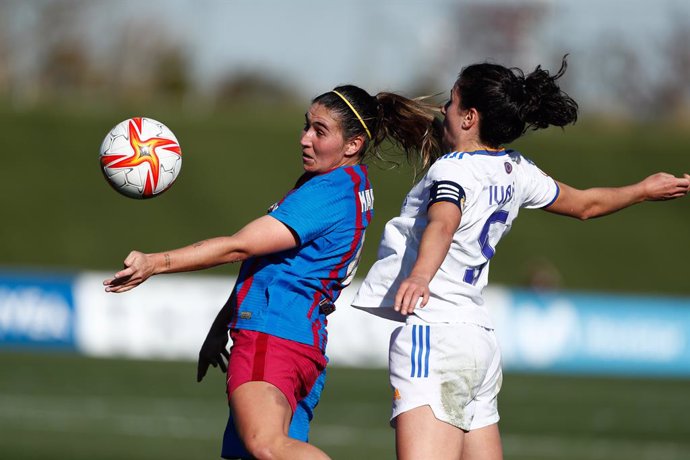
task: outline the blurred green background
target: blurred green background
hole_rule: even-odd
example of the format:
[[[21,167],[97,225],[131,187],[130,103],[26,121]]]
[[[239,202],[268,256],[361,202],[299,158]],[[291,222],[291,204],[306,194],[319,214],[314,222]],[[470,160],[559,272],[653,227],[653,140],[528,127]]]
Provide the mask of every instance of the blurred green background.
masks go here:
[[[2,213],[0,265],[16,269],[81,270],[117,270],[130,250],[155,251],[186,245],[208,237],[233,233],[250,220],[261,215],[290,189],[301,172],[301,154],[298,142],[305,111],[309,104],[308,98],[300,105],[241,106],[207,115],[146,107],[96,111],[55,107],[18,112],[0,108],[2,167],[0,171],[0,200]],[[560,274],[560,288],[690,295],[686,264],[690,257],[690,202],[685,199],[667,202],[645,203],[605,218],[582,222],[539,211],[523,210],[509,236],[502,241],[491,268],[492,283],[512,286],[529,285],[532,264],[548,263]],[[513,145],[558,180],[580,188],[634,183],[658,170],[678,174],[689,171],[688,149],[690,132],[684,124],[624,123],[588,118],[569,128],[530,133]],[[183,148],[183,169],[172,189],[153,199],[140,201],[122,197],[108,186],[99,169],[98,148],[109,129],[122,120],[139,114],[165,122],[176,134]],[[386,164],[373,164],[370,169],[375,190],[375,217],[368,234],[359,272],[361,276],[374,260],[383,225],[398,212],[405,194],[413,183],[413,173],[406,165],[392,169]],[[222,267],[207,273],[234,273],[238,267]]]
[[[349,0],[315,8],[313,2],[185,1],[0,0],[0,271],[73,273],[118,270],[129,250],[158,251],[233,232],[261,214],[291,188],[301,171],[299,137],[310,98],[339,84],[353,82],[371,91],[394,90],[410,96],[447,92],[461,66],[488,59],[529,70],[540,64],[552,71],[568,52],[570,65],[562,86],[581,104],[581,120],[573,127],[529,133],[513,145],[555,178],[578,188],[632,184],[657,171],[690,172],[690,11],[686,2],[568,0],[543,2]],[[222,375],[212,372],[201,385],[194,381],[195,363],[106,359],[6,348],[0,349],[0,459],[217,459],[226,412]],[[519,460],[690,460],[688,380],[676,379],[599,378],[507,373],[499,402],[505,458]],[[535,273],[546,274],[548,286],[568,290],[689,296],[690,201],[686,199],[660,203],[644,203],[603,219],[582,222],[526,209],[498,250],[489,276],[493,285],[535,286]],[[391,399],[385,369],[331,368],[311,439],[337,460],[394,458],[393,432],[387,425]],[[107,132],[121,120],[142,115],[164,122],[177,136],[183,149],[183,169],[174,187],[156,199],[139,201],[120,196],[107,185],[99,170],[98,149]],[[414,179],[409,167],[371,164],[376,210],[358,272],[361,277],[374,260],[384,223],[396,214]],[[237,265],[206,270],[209,274],[235,274]]]

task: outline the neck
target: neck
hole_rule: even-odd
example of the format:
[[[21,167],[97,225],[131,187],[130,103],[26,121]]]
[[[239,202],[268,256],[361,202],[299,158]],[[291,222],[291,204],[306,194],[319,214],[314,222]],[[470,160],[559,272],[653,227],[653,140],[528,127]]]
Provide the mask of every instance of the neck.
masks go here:
[[[462,152],[469,152],[481,150],[497,150],[494,148],[492,148],[487,145],[480,142],[472,140],[461,142],[455,145],[454,150]]]

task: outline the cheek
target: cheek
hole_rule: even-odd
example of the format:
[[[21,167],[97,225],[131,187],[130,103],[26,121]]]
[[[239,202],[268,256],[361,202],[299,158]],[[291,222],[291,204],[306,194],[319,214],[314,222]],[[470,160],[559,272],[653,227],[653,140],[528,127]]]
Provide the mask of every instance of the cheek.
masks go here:
[[[333,157],[337,156],[342,155],[342,144],[336,140],[330,139],[319,142],[319,152],[320,156],[325,157]]]

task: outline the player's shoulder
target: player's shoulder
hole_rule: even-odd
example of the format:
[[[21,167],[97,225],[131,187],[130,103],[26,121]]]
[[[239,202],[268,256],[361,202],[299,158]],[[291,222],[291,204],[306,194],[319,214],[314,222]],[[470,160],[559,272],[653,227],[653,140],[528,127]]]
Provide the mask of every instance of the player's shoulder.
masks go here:
[[[368,175],[366,165],[359,165],[341,166],[325,173],[314,176],[310,181],[314,184],[322,184],[337,187],[347,186],[350,187],[354,184],[364,183],[368,183]]]
[[[470,152],[458,151],[448,153],[438,158],[429,169],[430,176],[453,174],[464,177],[473,176],[484,176],[488,168],[492,168],[497,157],[508,159],[506,151],[497,151],[479,150]]]
[[[511,161],[515,167],[517,169],[521,171],[525,174],[533,175],[538,174],[542,175],[547,176],[531,158],[515,150],[508,150]]]
[[[323,174],[316,175],[308,179],[299,189],[301,197],[308,196],[310,200],[322,201],[326,201],[337,207],[339,202],[346,206],[348,201],[354,199],[354,195],[363,191],[371,187],[367,176],[366,169],[359,165],[340,167]]]
[[[534,161],[519,151],[512,149],[506,149],[506,154],[509,159],[514,163],[518,165],[535,165]]]

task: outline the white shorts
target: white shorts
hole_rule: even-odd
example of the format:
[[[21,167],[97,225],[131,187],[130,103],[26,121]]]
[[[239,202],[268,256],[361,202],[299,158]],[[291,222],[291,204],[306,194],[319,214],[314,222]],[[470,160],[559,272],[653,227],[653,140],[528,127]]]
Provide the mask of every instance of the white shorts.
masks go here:
[[[437,324],[417,322],[413,324],[408,323],[392,332],[389,355],[390,382],[394,392],[391,424],[395,425],[395,418],[402,413],[426,405],[430,406],[436,418],[466,431],[481,428],[498,422],[497,398],[502,382],[501,356],[494,331],[477,325],[465,323],[441,323]]]

